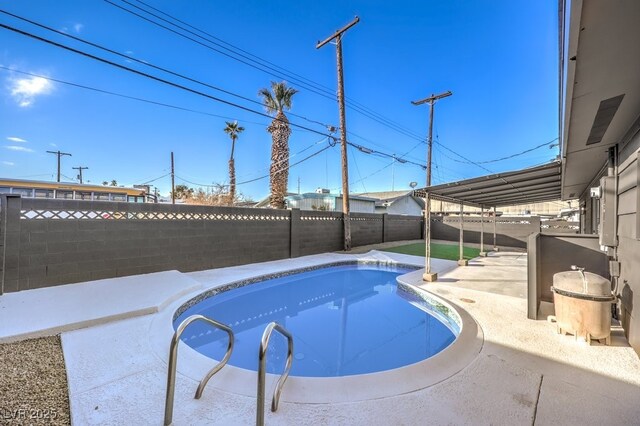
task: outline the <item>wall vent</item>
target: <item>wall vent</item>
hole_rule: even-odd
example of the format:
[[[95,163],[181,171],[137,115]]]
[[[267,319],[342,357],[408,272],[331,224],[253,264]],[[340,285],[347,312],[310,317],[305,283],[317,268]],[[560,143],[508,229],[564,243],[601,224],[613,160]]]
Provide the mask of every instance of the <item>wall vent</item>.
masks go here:
[[[594,120],[586,145],[592,145],[600,142],[605,134],[625,95],[623,94],[601,101]]]

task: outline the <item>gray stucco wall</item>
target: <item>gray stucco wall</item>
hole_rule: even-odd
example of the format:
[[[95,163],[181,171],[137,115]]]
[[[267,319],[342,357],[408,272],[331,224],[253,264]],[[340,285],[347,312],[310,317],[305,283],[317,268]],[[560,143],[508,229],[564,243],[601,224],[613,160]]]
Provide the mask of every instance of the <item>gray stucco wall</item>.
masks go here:
[[[587,271],[609,278],[609,267],[607,255],[599,249],[598,235],[581,234],[571,235],[560,233],[549,234],[545,233],[534,233],[529,236],[528,247],[528,317],[532,319],[536,319],[540,301],[553,302],[553,294],[550,288],[553,284],[553,275],[558,272],[568,271],[574,265],[581,267],[585,267]]]
[[[3,195],[0,201],[0,293],[106,278],[168,270],[191,271],[273,260],[339,250],[343,248],[343,214],[336,212],[329,212],[153,204],[142,204],[90,201],[31,199]],[[355,246],[395,240],[421,238],[421,218],[354,213],[352,217],[352,239]]]

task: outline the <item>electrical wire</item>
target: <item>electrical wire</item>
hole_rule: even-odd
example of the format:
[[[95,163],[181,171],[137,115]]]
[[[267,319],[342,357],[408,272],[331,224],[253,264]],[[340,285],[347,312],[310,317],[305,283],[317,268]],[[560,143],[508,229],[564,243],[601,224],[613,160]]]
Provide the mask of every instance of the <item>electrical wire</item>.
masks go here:
[[[274,174],[280,173],[306,161],[336,145],[329,145],[288,166],[280,169],[274,172]],[[269,177],[272,174],[268,174],[252,179],[241,182],[236,183],[236,187],[237,186],[261,180]],[[197,186],[206,187],[213,187],[217,185],[204,184],[188,180],[176,175],[176,177],[183,181]]]
[[[108,4],[127,12],[137,17],[209,49],[236,60],[244,64],[278,78],[283,78],[281,74],[275,74],[271,71],[265,70],[254,64],[249,63],[245,60],[237,58],[216,48],[203,43],[140,14],[115,3],[109,0],[103,0]],[[347,106],[353,110],[369,118],[406,136],[420,139],[420,136],[401,125],[364,106],[356,102],[347,102]],[[122,2],[160,20],[195,36],[210,43],[223,48],[231,52],[231,50],[208,38],[198,34],[179,25],[169,21],[159,16],[131,3],[126,0],[119,0]],[[335,101],[335,94],[329,89],[324,89],[322,85],[312,82],[312,86],[294,77],[289,76],[289,80],[296,81],[301,86],[311,92]],[[160,12],[170,17],[178,22],[183,22],[166,13]],[[251,61],[251,59],[232,51],[233,53]],[[209,34],[199,29],[196,30],[202,33]],[[275,71],[272,67],[261,65]],[[147,5],[144,2],[138,1],[139,3]]]
[[[153,80],[218,102],[241,109],[242,110],[278,121],[285,121],[277,118],[230,101],[226,100],[168,80],[131,68],[94,55],[56,42],[2,23],[0,23],[0,28],[4,28],[11,31],[60,48],[121,69]],[[309,131],[321,135],[328,137],[332,137],[331,135],[318,131],[292,122],[288,122],[291,126]]]
[[[237,118],[220,115],[179,106],[156,101],[106,90],[71,82],[46,76],[16,69],[0,65],[0,69],[25,75],[46,79],[58,83],[66,85],[113,96],[155,105],[188,112],[220,118],[228,120],[234,120]],[[242,122],[267,126],[268,123],[255,122],[244,120]]]
[[[170,172],[158,177],[144,182],[140,185],[145,185],[156,181],[168,176],[171,175],[171,172]]]
[[[307,151],[312,148],[321,143],[328,140],[331,145],[331,139],[324,138],[320,140],[295,153],[291,155],[286,159],[283,159],[274,163],[272,163],[270,167],[261,169],[256,171],[252,173],[245,174],[237,177],[242,177],[242,178],[264,172],[270,170],[271,166],[276,166],[295,157],[300,154]]]

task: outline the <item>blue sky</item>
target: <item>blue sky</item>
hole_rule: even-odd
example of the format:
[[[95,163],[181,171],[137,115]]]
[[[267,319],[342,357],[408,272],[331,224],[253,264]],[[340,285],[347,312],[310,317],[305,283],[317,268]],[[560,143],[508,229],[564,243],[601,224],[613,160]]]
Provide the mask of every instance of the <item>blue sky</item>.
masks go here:
[[[358,15],[362,20],[343,39],[346,97],[403,126],[383,125],[348,107],[347,120],[350,141],[425,165],[425,162],[428,106],[413,107],[410,101],[450,89],[454,94],[436,105],[434,138],[439,142],[434,152],[434,184],[486,174],[487,170],[465,162],[451,151],[477,162],[504,157],[555,139],[558,127],[557,6],[553,1],[498,0],[486,1],[271,1],[144,0],[146,3],[232,44],[336,93],[335,48],[330,44],[316,51],[315,44]],[[0,69],[0,177],[54,180],[56,159],[45,151],[59,149],[74,155],[63,159],[62,173],[68,181],[77,175],[71,167],[86,166],[85,181],[97,183],[113,179],[126,186],[148,182],[168,173],[171,150],[176,156],[176,183],[226,183],[230,141],[223,131],[225,120],[236,119],[247,129],[239,137],[235,154],[238,183],[255,179],[268,174],[271,138],[266,128],[270,119],[180,90],[0,28],[0,66],[77,84],[207,113],[194,113],[123,98]],[[0,9],[259,102],[257,91],[274,80],[282,80],[162,29],[101,0],[38,0],[0,1]],[[398,163],[349,148],[350,191],[355,192],[408,189],[411,181],[425,184],[425,170],[415,165]],[[299,178],[302,193],[324,187],[340,191],[340,147],[331,148],[290,169],[290,191],[296,192]],[[0,14],[0,22],[257,110],[261,106],[177,78]],[[327,130],[316,122],[338,125],[337,102],[288,79],[300,91],[294,98],[290,121],[320,132]],[[295,127],[289,140],[293,163],[327,146],[325,137]],[[544,147],[517,158],[483,165],[492,173],[545,163],[554,158],[558,150]],[[238,186],[242,194],[258,200],[268,194],[268,178]],[[170,188],[169,176],[152,181],[165,196]],[[122,6],[133,8],[120,0],[110,0]]]

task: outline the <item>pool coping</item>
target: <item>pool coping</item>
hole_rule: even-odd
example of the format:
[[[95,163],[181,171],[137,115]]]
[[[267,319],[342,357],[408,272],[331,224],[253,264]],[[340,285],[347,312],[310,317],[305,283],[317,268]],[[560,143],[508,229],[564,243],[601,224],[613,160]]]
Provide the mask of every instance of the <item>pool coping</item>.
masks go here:
[[[290,270],[265,274],[219,284],[182,297],[158,313],[150,325],[149,333],[150,345],[156,356],[166,365],[168,361],[168,351],[167,342],[174,332],[173,322],[182,306],[202,300],[202,294],[210,295],[218,293],[224,288],[228,290],[267,279],[333,266],[353,264],[377,264],[415,269],[410,273],[399,276],[398,281],[403,288],[422,298],[428,298],[454,311],[460,319],[462,325],[458,337],[443,351],[425,360],[399,368],[373,373],[339,377],[306,377],[290,376],[283,388],[281,402],[325,404],[352,402],[390,397],[416,391],[436,384],[458,373],[473,361],[479,354],[484,342],[484,336],[481,328],[471,315],[459,306],[436,295],[405,281],[402,277],[417,273],[420,267],[399,261],[374,259],[351,255],[349,259],[328,261]],[[207,387],[213,387],[221,391],[251,397],[256,395],[257,372],[227,365],[211,379]],[[181,342],[178,346],[178,373],[199,382],[217,362]],[[278,375],[267,374],[267,399],[274,388]]]

